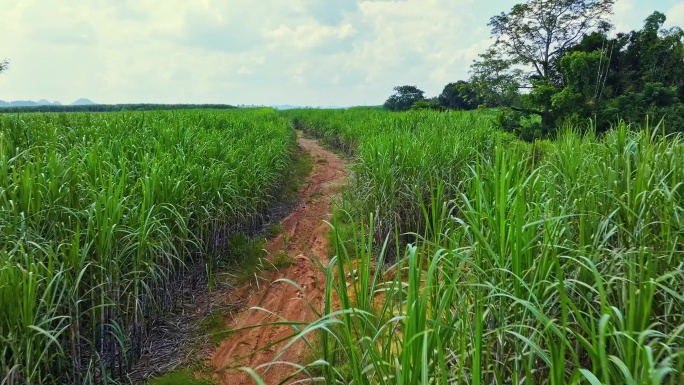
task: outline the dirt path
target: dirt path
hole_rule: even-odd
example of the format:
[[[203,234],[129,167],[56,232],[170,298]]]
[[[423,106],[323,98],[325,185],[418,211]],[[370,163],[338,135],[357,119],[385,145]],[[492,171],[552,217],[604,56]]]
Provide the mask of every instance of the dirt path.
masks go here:
[[[246,297],[247,303],[246,310],[240,313],[227,316],[232,330],[280,320],[262,311],[248,310],[254,307],[265,308],[288,320],[309,322],[313,320],[313,314],[306,301],[310,302],[318,309],[322,309],[322,301],[325,288],[325,277],[308,257],[313,253],[325,267],[328,262],[328,225],[322,221],[330,219],[333,199],[346,179],[346,164],[342,159],[319,145],[316,141],[299,136],[299,145],[310,154],[313,164],[313,168],[302,187],[299,198],[300,206],[281,222],[283,231],[265,246],[270,259],[282,252],[295,259],[295,265],[263,277],[259,287],[246,287],[231,295]],[[217,378],[223,385],[255,384],[251,377],[236,368],[243,366],[254,368],[261,364],[271,362],[283,344],[275,346],[250,356],[255,351],[291,334],[294,330],[288,326],[259,328],[240,331],[222,342],[211,358],[211,364],[216,370]],[[292,372],[292,367],[278,365],[258,372],[268,384],[276,384]],[[302,343],[297,343],[278,360],[303,364],[309,356],[308,348]],[[305,290],[303,294],[289,284],[282,283],[268,284],[282,278],[294,281]]]

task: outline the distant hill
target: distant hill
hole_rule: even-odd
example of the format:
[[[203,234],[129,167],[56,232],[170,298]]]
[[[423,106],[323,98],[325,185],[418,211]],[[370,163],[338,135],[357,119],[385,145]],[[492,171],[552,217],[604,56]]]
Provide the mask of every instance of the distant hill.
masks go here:
[[[14,101],[8,102],[0,100],[0,107],[23,107],[46,106],[62,106],[62,103],[58,101],[51,102],[45,99],[42,99],[38,101],[25,100],[19,101]],[[92,101],[85,98],[80,98],[69,105],[76,106],[86,106],[97,105]]]
[[[84,98],[81,98],[71,103],[71,105],[78,106],[90,105],[94,105],[97,104],[88,99]]]
[[[37,104],[40,106],[47,106],[51,105],[56,106],[60,106],[63,104],[59,101],[50,102],[50,101],[43,99],[42,99],[37,102]]]
[[[0,113],[22,113],[73,112],[105,112],[128,111],[176,110],[199,109],[231,109],[236,108],[235,106],[220,104],[125,104],[109,105],[87,104],[93,102],[86,100],[80,100],[76,102],[84,104],[74,105],[63,105],[59,104],[43,105],[38,105],[35,101],[33,104],[22,106],[15,106],[5,102],[0,102]]]
[[[22,107],[45,106],[59,106],[63,105],[58,101],[52,102],[42,99],[37,102],[28,100],[22,101],[12,101],[8,102],[0,100],[0,107]]]
[[[278,110],[284,110],[295,109],[306,108],[301,106],[285,105],[272,105],[271,107]]]
[[[8,107],[16,107],[33,106],[37,106],[38,104],[37,102],[33,101],[14,101],[6,102],[2,101],[1,103],[0,101],[0,105]]]

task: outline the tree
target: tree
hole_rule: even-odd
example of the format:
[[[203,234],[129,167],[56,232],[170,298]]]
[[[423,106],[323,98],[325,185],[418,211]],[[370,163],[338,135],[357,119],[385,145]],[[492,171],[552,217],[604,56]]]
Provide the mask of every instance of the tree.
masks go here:
[[[488,24],[492,29],[492,34],[496,39],[495,48],[502,51],[515,64],[531,67],[530,79],[550,81],[559,77],[554,73],[552,63],[570,47],[578,42],[586,34],[596,29],[606,31],[611,28],[605,17],[612,13],[612,8],[615,0],[528,0],[523,4],[516,4],[508,14],[504,13],[491,18]]]
[[[391,111],[406,111],[410,109],[416,101],[425,100],[423,91],[414,86],[404,85],[406,86],[400,86],[394,87],[395,94],[389,97],[383,107]]]
[[[496,119],[501,127],[530,140],[543,136],[553,136],[559,123],[566,122],[576,124],[591,118],[599,131],[607,129],[618,119],[625,119],[632,123],[640,123],[647,115],[654,119],[666,118],[666,129],[670,131],[684,131],[684,31],[678,27],[662,29],[667,17],[658,11],[647,17],[641,30],[618,34],[612,38],[607,37],[611,27],[606,18],[611,12],[615,0],[526,0],[526,3],[514,6],[510,12],[491,18],[489,23],[496,43],[471,66],[471,81],[480,97],[487,103],[506,100],[505,93],[519,96],[499,105],[507,106]],[[512,92],[514,88],[529,88],[530,92],[520,93]]]
[[[645,19],[644,26],[641,30],[619,35],[625,43],[617,55],[619,65],[616,84],[609,83],[614,92],[606,103],[604,121],[618,117],[634,123],[642,122],[647,115],[652,119],[666,118],[665,127],[671,132],[684,130],[684,31],[678,27],[662,29],[667,17],[659,12],[655,12]]]
[[[570,62],[566,62],[565,70],[561,64],[566,57],[578,53],[591,54],[599,52],[602,56],[598,66],[592,69],[593,79],[596,83],[595,91],[599,94],[603,94],[609,98],[619,95],[625,92],[623,79],[625,74],[623,55],[623,51],[628,44],[629,34],[622,33],[618,33],[615,38],[609,38],[605,32],[595,32],[584,36],[580,42],[566,50],[554,63],[556,70],[563,75],[562,83],[564,87],[572,86],[573,76],[569,76],[568,72]]]
[[[463,110],[471,110],[477,108],[479,104],[475,88],[468,82],[461,80],[455,83],[448,83],[444,88],[442,92],[438,97],[439,104],[448,109]]]
[[[492,29],[492,34],[496,41],[490,52],[494,54],[501,52],[501,60],[511,68],[515,66],[527,67],[528,72],[520,81],[533,90],[522,98],[523,106],[511,106],[513,110],[526,114],[534,114],[541,117],[542,132],[548,132],[555,122],[551,109],[553,95],[561,91],[563,77],[558,68],[558,59],[587,34],[596,30],[607,32],[611,27],[605,17],[611,13],[615,0],[528,0],[523,4],[516,4],[507,15],[505,12],[491,18],[488,24]]]
[[[440,111],[444,111],[445,107],[438,102],[437,98],[432,98],[428,100],[418,100],[411,106],[410,110],[413,111],[427,110]]]
[[[560,68],[563,74],[566,85],[560,92],[556,93],[550,97],[555,120],[564,119],[575,123],[586,117],[596,116],[602,112],[606,97],[604,90],[606,76],[608,72],[610,59],[600,50],[589,52],[575,51],[564,56],[560,61]]]
[[[523,72],[519,69],[514,68],[511,61],[501,57],[500,53],[495,48],[491,48],[483,54],[479,55],[480,60],[475,60],[471,66],[470,75],[471,73],[470,83],[474,90],[480,102],[492,107],[510,106],[517,102],[523,78]]]
[[[6,59],[2,60],[0,60],[0,74],[7,70],[9,67],[9,61]]]
[[[626,90],[638,92],[648,83],[661,83],[667,86],[673,86],[679,89],[680,98],[684,103],[684,31],[678,27],[674,27],[668,30],[662,28],[667,16],[659,12],[655,12],[645,19],[644,27],[639,31],[632,31],[628,38],[629,44],[624,53],[625,81]]]

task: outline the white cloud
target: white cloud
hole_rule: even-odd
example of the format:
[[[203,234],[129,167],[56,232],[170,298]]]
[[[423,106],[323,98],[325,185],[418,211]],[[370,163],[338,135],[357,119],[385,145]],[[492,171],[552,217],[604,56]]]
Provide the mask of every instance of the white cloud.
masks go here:
[[[636,0],[620,0],[615,3],[614,10],[613,23],[617,32],[625,32],[639,28],[638,22],[639,18],[644,19],[646,15],[637,15],[635,12]]]
[[[618,0],[615,5],[614,10],[613,22],[616,32],[627,32],[641,29],[644,24],[644,20],[655,11],[659,11],[667,15],[667,20],[664,27],[667,28],[674,26],[684,27],[684,4],[679,0],[654,0],[650,1],[636,0]]]
[[[671,26],[678,26],[684,29],[684,3],[680,2],[671,7],[666,13],[667,19],[667,24]]]
[[[376,86],[382,89],[383,96],[390,93],[393,86],[400,84],[417,84],[429,93],[439,92],[445,83],[467,76],[467,70],[470,59],[463,55],[462,49],[484,38],[471,33],[472,29],[477,26],[476,21],[463,9],[467,9],[472,1],[424,0],[408,0],[397,2],[361,1],[355,21],[363,32],[363,38],[358,40],[353,51],[342,56],[343,68],[364,73],[364,86]]]
[[[304,23],[293,27],[282,24],[276,29],[268,32],[268,36],[273,44],[283,48],[293,48],[301,51],[316,48],[324,44],[336,44],[337,41],[347,39],[354,36],[357,32],[352,25],[348,23],[338,26],[330,26],[324,25],[313,19],[309,19]]]
[[[380,104],[399,84],[415,84],[431,95],[438,94],[446,83],[467,78],[470,62],[489,45],[488,17],[503,11],[508,11],[518,0],[475,1],[471,0],[260,0],[166,0],[162,2],[155,0],[24,0],[6,3],[0,13],[0,57],[11,59],[11,70],[0,76],[0,100],[45,99],[69,102],[81,97],[107,103],[141,102],[198,103],[202,102],[325,105]],[[639,28],[655,2],[668,13],[671,22],[682,19],[684,4],[675,0],[658,0],[647,5],[635,0],[619,0],[616,4],[616,23],[629,29]]]

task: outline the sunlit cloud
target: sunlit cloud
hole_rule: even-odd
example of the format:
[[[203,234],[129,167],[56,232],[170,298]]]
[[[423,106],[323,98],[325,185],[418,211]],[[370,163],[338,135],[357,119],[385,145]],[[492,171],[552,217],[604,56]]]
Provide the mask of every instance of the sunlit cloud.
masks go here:
[[[467,78],[470,63],[490,44],[487,20],[496,13],[509,10],[516,1],[432,0],[373,1],[339,0],[294,0],[286,2],[278,0],[223,0],[181,1],[129,0],[116,2],[101,0],[23,0],[4,5],[0,18],[0,57],[11,59],[11,70],[0,76],[0,100],[59,100],[65,103],[84,97],[103,103],[137,102],[330,105],[381,104],[398,84],[415,84],[431,95],[438,94],[446,83]],[[671,20],[684,24],[684,6],[676,1],[663,0],[649,3],[632,0],[617,0],[615,20],[618,27],[639,28],[643,19],[656,8],[667,13]]]

